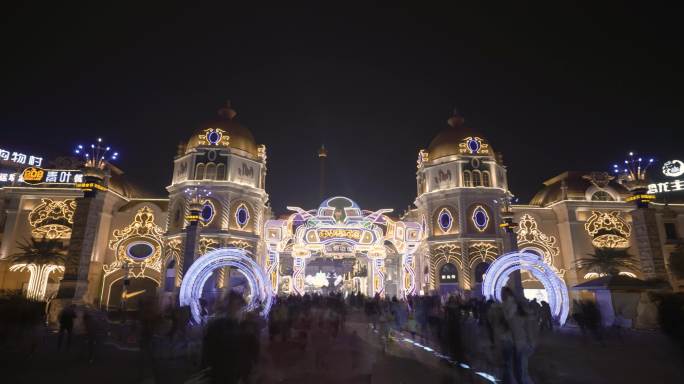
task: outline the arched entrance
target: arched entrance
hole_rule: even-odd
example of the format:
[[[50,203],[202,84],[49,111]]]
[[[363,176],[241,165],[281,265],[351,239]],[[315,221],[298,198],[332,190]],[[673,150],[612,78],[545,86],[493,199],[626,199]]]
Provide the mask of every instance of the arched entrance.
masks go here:
[[[503,255],[496,259],[489,267],[486,272],[482,288],[483,295],[486,297],[493,297],[500,301],[501,299],[501,290],[506,284],[511,273],[517,270],[523,270],[530,273],[541,282],[548,294],[549,302],[553,316],[563,325],[567,318],[569,310],[569,299],[567,287],[564,282],[555,272],[552,267],[545,263],[540,255],[528,252],[512,252]]]
[[[224,267],[231,267],[244,275],[250,290],[251,297],[245,309],[249,311],[254,309],[259,305],[264,306],[261,314],[265,317],[271,308],[273,292],[270,282],[264,271],[251,257],[246,250],[235,248],[222,248],[209,252],[195,260],[185,275],[181,284],[179,299],[181,306],[190,306],[193,319],[196,324],[201,323],[201,310],[199,301],[206,283],[216,269]]]
[[[440,268],[438,276],[439,286],[439,295],[447,295],[454,292],[458,291],[458,269],[455,264],[449,263],[444,263]]]

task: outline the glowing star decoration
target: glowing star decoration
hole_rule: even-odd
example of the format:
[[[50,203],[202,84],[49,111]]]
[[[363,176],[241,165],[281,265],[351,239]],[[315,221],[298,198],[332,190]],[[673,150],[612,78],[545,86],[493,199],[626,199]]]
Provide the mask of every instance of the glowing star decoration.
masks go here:
[[[273,291],[268,277],[264,271],[253,259],[250,253],[242,249],[230,248],[222,248],[210,252],[199,258],[191,265],[182,281],[179,296],[180,306],[190,306],[193,322],[197,324],[203,324],[200,302],[205,284],[215,270],[225,267],[232,267],[245,276],[250,291],[249,301],[243,309],[245,313],[261,307],[260,314],[265,318],[268,314],[272,305]]]
[[[513,252],[502,255],[498,258],[490,265],[485,274],[482,286],[482,293],[485,298],[494,298],[501,302],[501,291],[508,281],[510,274],[517,270],[526,271],[532,274],[537,280],[541,282],[548,295],[549,303],[552,314],[559,322],[561,326],[566,322],[569,311],[569,297],[567,287],[562,279],[558,276],[553,268],[544,262],[541,256],[527,252]]]
[[[480,232],[484,232],[488,228],[489,222],[489,216],[486,210],[482,206],[478,205],[473,211],[471,219],[476,229]]]
[[[438,215],[438,222],[439,226],[443,233],[447,233],[451,230],[453,223],[453,216],[452,216],[450,211],[446,208],[442,208],[442,209]]]
[[[109,241],[109,248],[115,251],[115,261],[108,265],[103,266],[105,277],[115,272],[123,267],[126,262],[130,266],[129,273],[135,278],[144,276],[147,267],[157,272],[161,272],[161,252],[164,232],[163,229],[154,223],[155,217],[153,211],[150,207],[144,206],[137,211],[132,222],[127,226],[122,229],[115,229],[112,234],[113,239]],[[143,257],[135,257],[136,253],[131,253],[132,247],[137,244],[141,245],[146,244],[154,250]],[[141,252],[138,256],[143,256]],[[143,247],[139,247],[141,251]]]
[[[663,163],[662,171],[665,176],[672,177],[676,177],[680,176],[684,174],[684,162],[677,160],[671,160]]]
[[[65,268],[64,266],[49,264],[39,264],[31,263],[29,264],[19,263],[10,266],[9,270],[15,272],[19,272],[27,270],[30,274],[27,290],[27,298],[31,300],[41,301],[45,300],[47,286],[49,275],[54,272],[64,272]]]
[[[466,137],[459,145],[459,152],[463,154],[480,155],[489,155],[490,153],[489,144],[485,143],[481,137]]]
[[[207,145],[218,146],[220,145],[225,146],[229,145],[229,136],[227,135],[225,130],[218,128],[207,128],[199,136],[199,141],[201,145]]]
[[[85,161],[85,166],[91,168],[104,169],[107,163],[118,159],[118,152],[112,150],[110,146],[103,145],[101,138],[98,138],[96,144],[92,144],[89,146],[78,145],[74,151],[75,154],[83,156]]]
[[[585,224],[585,230],[592,239],[593,245],[598,248],[627,248],[629,245],[629,238],[631,234],[631,227],[620,216],[619,211],[604,212],[596,211],[592,211],[592,214]]]
[[[76,202],[72,199],[57,201],[46,198],[42,198],[40,203],[29,213],[28,218],[30,224],[32,228],[32,236],[35,238],[60,239],[68,239],[71,235],[71,227],[73,223],[73,217],[76,207]]]
[[[249,211],[247,207],[244,203],[241,203],[237,208],[235,212],[235,221],[239,228],[240,229],[244,229],[247,225],[249,223],[250,217]]]

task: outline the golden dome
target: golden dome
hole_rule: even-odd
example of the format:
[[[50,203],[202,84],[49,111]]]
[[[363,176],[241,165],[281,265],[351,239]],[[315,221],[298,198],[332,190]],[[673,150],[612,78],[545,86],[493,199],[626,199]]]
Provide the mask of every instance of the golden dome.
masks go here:
[[[256,142],[250,130],[236,121],[234,117],[238,114],[229,105],[225,108],[223,108],[219,111],[220,119],[209,123],[203,124],[200,129],[196,130],[187,143],[185,151],[187,153],[198,147],[219,147],[236,149],[244,151],[256,157],[258,156],[258,151]]]
[[[464,125],[464,120],[461,115],[455,112],[453,116],[447,120],[449,126],[436,135],[434,139],[430,142],[428,149],[428,159],[432,161],[443,157],[455,155],[472,155],[493,156],[494,153],[492,148],[482,135]]]

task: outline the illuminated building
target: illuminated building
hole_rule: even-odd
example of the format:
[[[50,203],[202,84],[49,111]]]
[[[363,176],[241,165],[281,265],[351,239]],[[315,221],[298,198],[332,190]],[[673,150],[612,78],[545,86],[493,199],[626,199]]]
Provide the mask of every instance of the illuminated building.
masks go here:
[[[641,270],[620,272],[642,278],[663,277],[678,291],[683,285],[667,271],[666,259],[684,230],[684,207],[677,193],[684,188],[684,163],[678,160],[663,161],[662,172],[652,163],[649,184],[643,166],[635,173],[619,168],[616,176],[605,172],[565,172],[548,180],[528,204],[509,204],[514,195],[509,191],[506,167],[499,152],[483,133],[469,128],[459,114],[453,114],[445,128],[418,154],[415,205],[397,218],[389,209],[359,207],[352,197],[327,197],[314,207],[289,207],[289,213],[275,217],[267,203],[267,149],[255,141],[251,131],[238,121],[236,112],[228,104],[214,121],[192,127],[173,160],[173,175],[165,196],[153,196],[134,186],[114,164],[92,154],[90,167],[102,175],[101,181],[93,180],[84,164],[64,159],[50,163],[36,156],[0,151],[2,165],[12,165],[13,179],[0,184],[0,290],[24,289],[33,298],[54,296],[64,271],[59,268],[28,273],[30,265],[11,267],[7,257],[17,252],[17,242],[30,237],[60,239],[74,255],[85,252],[89,258],[79,278],[87,285],[82,300],[115,309],[126,299],[155,296],[161,305],[182,300],[238,288],[281,294],[335,290],[392,296],[456,292],[480,296],[485,272],[500,255],[514,248],[502,225],[502,210],[512,210],[518,247],[534,270],[524,270],[521,277],[527,294],[545,297],[545,284],[555,287],[560,280],[569,288],[599,275],[594,272],[576,270],[573,263],[599,247],[627,248],[640,262]],[[84,196],[95,194],[99,202],[83,212]],[[323,184],[325,148],[318,151]],[[637,209],[637,203],[649,205],[648,215]],[[559,315],[567,308],[555,302]],[[637,216],[653,222],[642,226]],[[500,271],[510,272],[510,265],[503,264]],[[670,204],[661,203],[666,196]]]

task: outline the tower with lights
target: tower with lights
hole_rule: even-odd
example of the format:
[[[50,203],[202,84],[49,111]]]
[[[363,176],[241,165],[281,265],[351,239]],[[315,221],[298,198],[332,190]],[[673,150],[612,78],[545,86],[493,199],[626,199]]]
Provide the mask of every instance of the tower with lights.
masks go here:
[[[180,146],[178,154],[174,160],[174,170],[171,184],[167,188],[169,195],[169,209],[166,238],[166,251],[176,255],[167,260],[178,260],[180,265],[163,265],[168,276],[172,268],[177,268],[176,287],[162,287],[161,290],[169,296],[178,289],[184,272],[190,267],[190,263],[208,251],[223,247],[237,247],[249,251],[258,261],[262,253],[260,239],[264,217],[271,214],[267,206],[268,196],[265,190],[266,164],[266,149],[264,145],[257,145],[251,131],[237,121],[237,114],[229,103],[219,110],[219,118],[201,125],[185,144]],[[212,277],[214,286],[221,287],[225,284],[226,271],[220,271]]]

